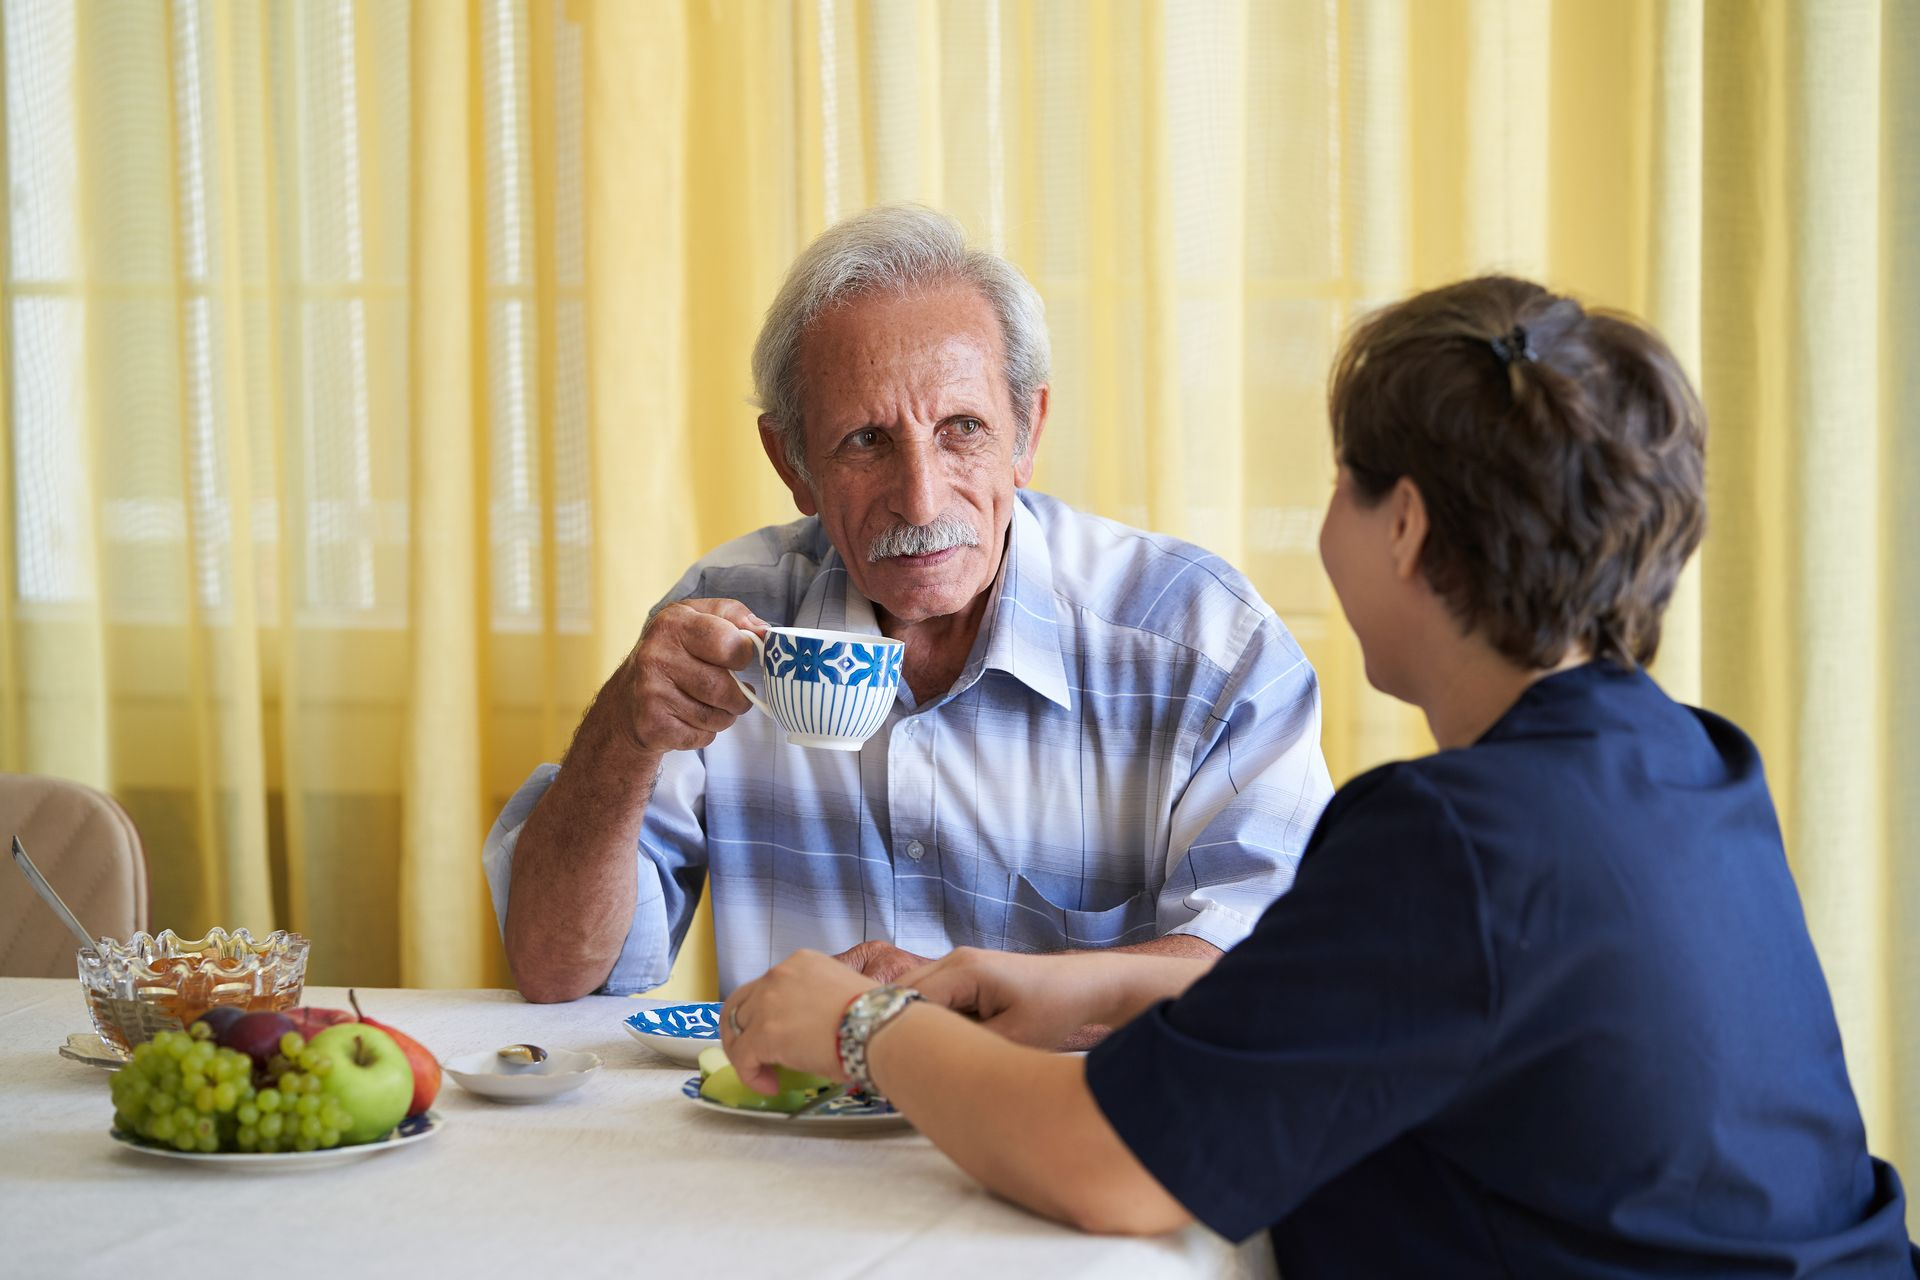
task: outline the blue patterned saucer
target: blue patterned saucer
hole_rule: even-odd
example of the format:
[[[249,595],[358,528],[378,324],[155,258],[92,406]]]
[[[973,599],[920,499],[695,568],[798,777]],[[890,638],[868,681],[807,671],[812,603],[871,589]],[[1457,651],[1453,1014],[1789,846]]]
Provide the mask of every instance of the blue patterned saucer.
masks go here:
[[[695,1075],[682,1083],[682,1095],[703,1108],[743,1119],[764,1121],[782,1125],[816,1125],[867,1128],[907,1126],[910,1121],[884,1097],[862,1094],[850,1094],[828,1102],[815,1112],[795,1117],[782,1112],[751,1110],[727,1105],[702,1096],[700,1091],[701,1077]]]
[[[696,1065],[701,1049],[720,1044],[719,1021],[722,1005],[718,1002],[695,1002],[645,1008],[626,1018],[624,1023],[629,1033],[652,1049],[673,1061],[686,1065]]]

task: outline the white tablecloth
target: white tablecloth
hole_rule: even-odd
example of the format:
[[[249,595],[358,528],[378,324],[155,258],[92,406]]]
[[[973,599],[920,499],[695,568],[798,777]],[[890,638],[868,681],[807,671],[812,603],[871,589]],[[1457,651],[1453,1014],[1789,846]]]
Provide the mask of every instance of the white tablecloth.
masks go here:
[[[590,1276],[683,1277],[1161,1277],[1271,1275],[1271,1252],[1261,1236],[1240,1250],[1199,1227],[1148,1241],[1085,1236],[994,1199],[911,1129],[854,1136],[788,1131],[704,1111],[679,1094],[690,1069],[667,1062],[628,1036],[621,1023],[639,1003],[610,996],[539,1007],[504,991],[363,990],[366,1012],[409,1033],[444,1059],[517,1041],[595,1052],[605,1066],[582,1090],[539,1104],[514,1106],[483,1102],[447,1080],[435,1108],[448,1121],[444,1130],[410,1146],[344,1163],[251,1175],[127,1151],[111,1140],[107,1072],[58,1057],[57,1045],[89,1024],[76,981],[0,978],[0,1274],[20,1280],[83,1275],[233,1275],[353,1277]],[[306,1003],[345,1008],[344,990],[313,988]]]

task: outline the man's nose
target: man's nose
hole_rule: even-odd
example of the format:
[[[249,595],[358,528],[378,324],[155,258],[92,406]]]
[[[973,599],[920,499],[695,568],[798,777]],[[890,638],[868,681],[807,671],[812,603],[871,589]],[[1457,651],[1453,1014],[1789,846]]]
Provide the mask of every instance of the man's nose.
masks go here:
[[[903,521],[915,525],[928,525],[943,512],[947,506],[946,479],[935,450],[930,446],[918,445],[899,450],[891,504],[894,512]]]

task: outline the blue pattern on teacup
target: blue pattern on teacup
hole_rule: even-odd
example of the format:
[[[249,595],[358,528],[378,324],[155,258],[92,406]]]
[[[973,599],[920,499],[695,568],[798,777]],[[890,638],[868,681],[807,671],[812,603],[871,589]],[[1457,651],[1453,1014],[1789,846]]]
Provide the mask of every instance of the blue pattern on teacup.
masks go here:
[[[644,1009],[626,1019],[627,1024],[638,1032],[678,1039],[719,1039],[719,1017],[722,1004],[715,1002],[703,1002]]]
[[[851,686],[885,686],[899,682],[904,646],[894,643],[865,644],[775,633],[766,644],[766,667],[773,677],[801,682]]]
[[[848,683],[866,685],[897,685],[900,679],[904,649],[903,645],[850,646],[858,669]]]
[[[887,1116],[898,1114],[897,1109],[884,1097],[855,1092],[833,1100],[801,1119],[802,1124],[810,1118],[842,1119]],[[698,1101],[704,1101],[712,1105],[725,1106],[703,1098],[700,1092],[701,1077],[693,1076],[684,1081],[682,1087],[683,1096]]]
[[[835,684],[843,683],[839,663],[844,657],[845,645],[838,642],[827,642],[813,637],[776,635],[767,646],[767,665],[775,677],[809,683],[823,682]]]

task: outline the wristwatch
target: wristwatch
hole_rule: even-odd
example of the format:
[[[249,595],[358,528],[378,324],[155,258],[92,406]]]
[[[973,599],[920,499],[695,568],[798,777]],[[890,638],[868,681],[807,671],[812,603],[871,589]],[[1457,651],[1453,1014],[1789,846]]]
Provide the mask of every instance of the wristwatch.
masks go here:
[[[862,1089],[871,1092],[875,1088],[868,1072],[867,1057],[868,1047],[874,1034],[902,1012],[912,1003],[924,999],[918,991],[891,985],[880,985],[865,991],[850,1002],[841,1019],[838,1037],[838,1052],[842,1069],[852,1083]]]

